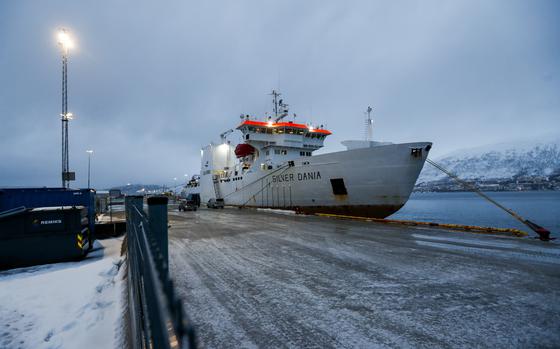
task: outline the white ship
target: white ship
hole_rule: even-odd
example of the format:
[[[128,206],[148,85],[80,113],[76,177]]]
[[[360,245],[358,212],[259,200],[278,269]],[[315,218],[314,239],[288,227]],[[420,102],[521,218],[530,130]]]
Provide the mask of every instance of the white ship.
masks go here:
[[[348,150],[317,155],[312,154],[322,147],[324,140],[332,133],[322,127],[286,121],[289,107],[277,98],[281,95],[273,90],[274,114],[263,121],[245,115],[237,129],[242,133],[244,142],[234,147],[225,139],[234,130],[228,130],[221,135],[221,144],[210,144],[202,149],[200,176],[194,176],[185,188],[184,194],[199,193],[203,204],[211,199],[223,199],[225,204],[233,206],[292,209],[302,213],[331,213],[356,216],[382,218],[389,216],[398,210],[407,202],[432,145],[429,141],[399,144],[371,141],[371,107],[368,110],[366,141],[343,141]]]

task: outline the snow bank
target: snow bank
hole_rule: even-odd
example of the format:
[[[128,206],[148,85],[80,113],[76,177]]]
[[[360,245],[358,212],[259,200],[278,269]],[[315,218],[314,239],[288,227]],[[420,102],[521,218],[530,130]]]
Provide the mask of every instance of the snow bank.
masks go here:
[[[123,286],[123,261],[120,255],[121,238],[96,242],[94,249],[83,261],[77,262],[61,263],[17,269],[0,272],[0,348],[114,348],[119,346],[122,340]]]

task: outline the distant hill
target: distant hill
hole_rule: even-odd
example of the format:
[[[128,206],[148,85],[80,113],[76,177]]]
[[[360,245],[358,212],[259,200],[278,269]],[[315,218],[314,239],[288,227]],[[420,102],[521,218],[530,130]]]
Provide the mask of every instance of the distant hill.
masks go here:
[[[163,187],[162,185],[146,184],[131,184],[129,185],[125,185],[112,187],[104,190],[116,189],[120,190],[122,194],[127,195],[140,195],[144,193],[153,193],[162,192]]]
[[[542,177],[560,173],[560,135],[530,140],[523,140],[473,148],[456,151],[433,160],[464,179],[477,180],[502,179],[512,179],[518,177]],[[447,176],[426,162],[417,183],[427,183],[445,179]]]
[[[120,190],[123,195],[133,195],[156,194],[160,194],[164,191],[171,191],[177,194],[179,194],[183,188],[183,185],[173,186],[168,186],[153,184],[126,184],[128,185],[117,186],[109,188],[104,190],[116,189]]]

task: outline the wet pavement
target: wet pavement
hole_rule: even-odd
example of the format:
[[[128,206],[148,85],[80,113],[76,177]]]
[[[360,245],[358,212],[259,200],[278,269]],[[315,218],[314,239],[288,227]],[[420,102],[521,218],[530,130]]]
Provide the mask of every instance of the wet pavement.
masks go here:
[[[399,347],[427,348],[440,347],[482,347],[503,348],[560,347],[560,245],[536,240],[445,231],[436,229],[392,226],[375,223],[227,208],[220,210],[201,209],[195,212],[170,211],[170,270],[188,313],[197,327],[200,346],[216,348],[263,347]]]

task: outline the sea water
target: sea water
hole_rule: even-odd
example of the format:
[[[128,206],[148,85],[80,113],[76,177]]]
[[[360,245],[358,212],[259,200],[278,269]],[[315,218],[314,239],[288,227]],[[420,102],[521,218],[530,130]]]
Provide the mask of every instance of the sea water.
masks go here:
[[[413,193],[405,206],[400,211],[387,218],[397,219],[459,224],[506,228],[515,228],[530,232],[529,228],[518,221],[510,215],[473,192],[449,192],[443,193],[431,192],[429,193]],[[521,216],[550,230],[555,237],[560,237],[560,191],[528,191],[524,192],[484,192],[490,197]]]

